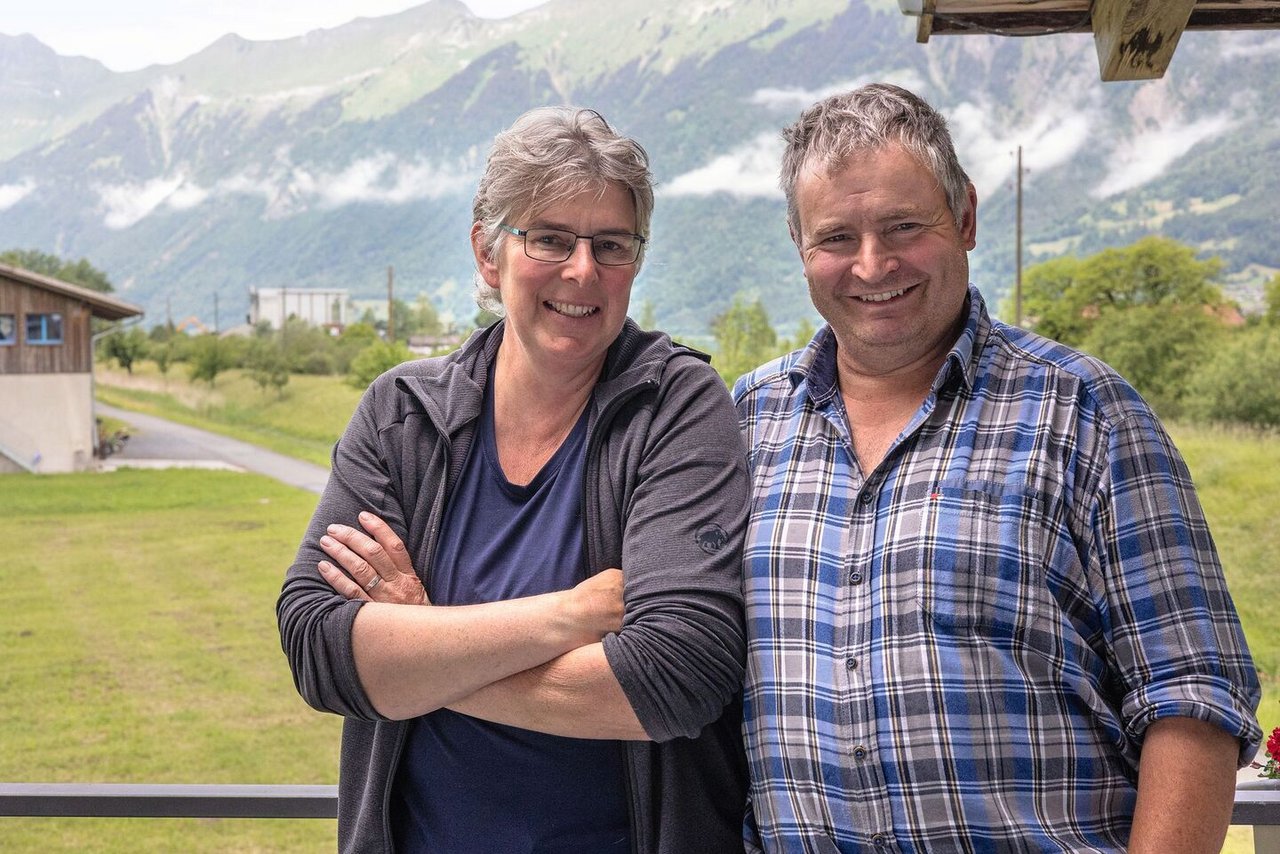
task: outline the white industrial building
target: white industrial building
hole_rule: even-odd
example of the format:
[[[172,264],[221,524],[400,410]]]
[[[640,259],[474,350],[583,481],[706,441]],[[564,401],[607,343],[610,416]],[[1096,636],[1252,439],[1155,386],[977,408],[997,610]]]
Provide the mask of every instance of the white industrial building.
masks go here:
[[[348,324],[349,292],[345,289],[305,288],[264,288],[250,288],[249,324],[253,327],[264,321],[273,329],[282,329],[287,318],[294,317],[312,325],[340,330]]]

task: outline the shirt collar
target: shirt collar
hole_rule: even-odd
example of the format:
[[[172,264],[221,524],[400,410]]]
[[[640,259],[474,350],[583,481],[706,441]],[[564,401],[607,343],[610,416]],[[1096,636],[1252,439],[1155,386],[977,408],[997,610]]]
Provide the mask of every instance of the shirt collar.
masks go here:
[[[974,384],[982,351],[991,333],[992,323],[983,298],[977,287],[969,284],[965,325],[949,352],[933,383],[933,392],[938,393],[950,383],[960,382],[969,390]],[[835,336],[828,324],[823,324],[793,364],[788,375],[794,389],[807,395],[816,406],[827,405],[839,392],[836,354],[837,346]]]

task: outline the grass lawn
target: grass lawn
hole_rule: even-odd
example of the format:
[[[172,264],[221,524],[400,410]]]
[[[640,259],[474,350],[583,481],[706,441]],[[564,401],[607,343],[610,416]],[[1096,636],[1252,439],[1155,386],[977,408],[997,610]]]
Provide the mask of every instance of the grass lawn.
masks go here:
[[[8,545],[0,570],[0,585],[6,592],[6,616],[0,624],[0,779],[15,782],[335,783],[340,720],[309,710],[296,694],[279,643],[273,608],[282,578],[315,503],[315,496],[257,476],[225,472],[133,470],[102,474],[0,477],[0,536]],[[0,818],[0,852],[224,852],[333,850],[336,823],[323,820],[31,819]]]

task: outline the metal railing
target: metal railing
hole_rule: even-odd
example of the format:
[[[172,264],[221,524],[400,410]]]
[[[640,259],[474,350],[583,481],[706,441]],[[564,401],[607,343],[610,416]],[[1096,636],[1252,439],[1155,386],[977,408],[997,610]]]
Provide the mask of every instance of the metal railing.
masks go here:
[[[321,785],[223,785],[0,783],[0,817],[271,818],[335,818],[337,813],[337,787]],[[1280,789],[1247,783],[1237,788],[1231,824],[1253,826],[1255,854],[1280,854]]]
[[[1236,790],[1232,821],[1232,825],[1251,825],[1253,829],[1255,854],[1280,854],[1280,788],[1276,788],[1273,781],[1259,781],[1240,782]]]
[[[118,817],[181,818],[337,818],[337,787],[321,785],[198,785],[157,784],[0,783],[0,817]]]

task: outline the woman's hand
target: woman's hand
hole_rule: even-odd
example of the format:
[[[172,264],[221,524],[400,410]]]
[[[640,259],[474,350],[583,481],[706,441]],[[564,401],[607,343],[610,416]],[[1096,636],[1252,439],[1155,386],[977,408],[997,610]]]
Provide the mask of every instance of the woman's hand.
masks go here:
[[[398,604],[429,605],[429,600],[401,540],[382,519],[369,512],[361,512],[358,517],[364,532],[345,525],[329,525],[319,544],[336,564],[321,560],[317,565],[322,577],[340,594],[350,599]]]

